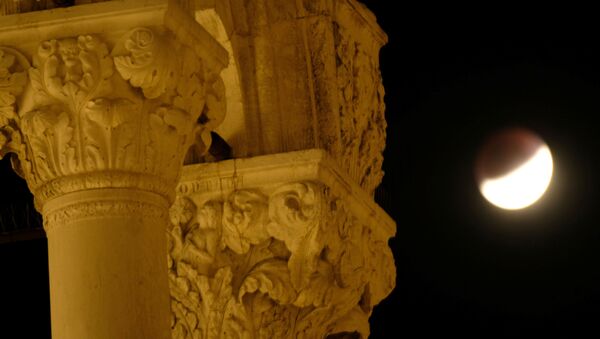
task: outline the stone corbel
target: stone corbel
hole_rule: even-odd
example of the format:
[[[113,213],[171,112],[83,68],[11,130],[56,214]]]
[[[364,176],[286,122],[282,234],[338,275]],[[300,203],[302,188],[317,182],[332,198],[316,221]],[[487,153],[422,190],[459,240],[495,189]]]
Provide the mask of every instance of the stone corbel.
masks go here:
[[[395,284],[395,271],[392,254],[386,241],[396,232],[394,222],[349,178],[345,175],[324,151],[312,150],[215,163],[185,166],[177,198],[170,212],[172,227],[169,233],[169,257],[173,338],[179,339],[208,338],[324,338],[330,335],[352,334],[367,338],[369,334],[368,319],[374,306],[390,293]]]

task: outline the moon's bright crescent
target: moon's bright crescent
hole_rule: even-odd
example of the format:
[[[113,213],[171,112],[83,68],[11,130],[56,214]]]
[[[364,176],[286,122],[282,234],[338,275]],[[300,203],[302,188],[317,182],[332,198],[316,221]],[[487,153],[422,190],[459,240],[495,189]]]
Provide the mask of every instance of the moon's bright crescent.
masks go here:
[[[493,204],[503,209],[514,210],[525,208],[536,202],[546,191],[551,181],[553,170],[553,162],[551,153],[547,145],[543,145],[537,151],[529,160],[508,174],[498,178],[483,180],[480,185],[480,191],[487,200]]]

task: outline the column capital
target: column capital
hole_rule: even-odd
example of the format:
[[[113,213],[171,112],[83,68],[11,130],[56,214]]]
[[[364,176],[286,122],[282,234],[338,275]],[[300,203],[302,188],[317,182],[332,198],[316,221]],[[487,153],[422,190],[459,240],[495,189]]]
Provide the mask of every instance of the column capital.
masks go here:
[[[173,226],[169,233],[169,257],[173,338],[182,339],[195,337],[202,332],[206,338],[250,337],[255,338],[324,338],[329,335],[357,333],[366,339],[370,333],[368,319],[374,306],[389,294],[395,285],[395,273],[393,257],[387,241],[395,232],[395,224],[352,179],[345,175],[325,151],[311,150],[214,163],[186,166],[178,190],[178,196],[170,212]]]
[[[154,192],[172,200],[184,157],[193,142],[200,149],[207,149],[210,144],[210,131],[220,124],[225,114],[224,85],[219,75],[227,61],[227,52],[188,15],[173,2],[155,1],[154,6],[140,6],[141,20],[126,17],[127,6],[116,7],[110,2],[74,7],[65,20],[90,20],[87,25],[80,25],[83,34],[65,36],[63,31],[55,31],[55,18],[68,12],[61,10],[21,14],[25,16],[43,16],[46,21],[37,21],[38,34],[28,28],[24,29],[23,43],[0,48],[0,157],[10,152],[18,154],[14,162],[16,170],[26,179],[39,207],[46,201],[60,195],[81,190],[101,188],[134,188]],[[89,7],[104,6],[122,12],[114,20],[125,21],[127,25],[120,22],[111,30],[106,17],[89,14]],[[0,28],[0,36],[6,35],[8,41],[13,41],[16,26]],[[89,27],[97,27],[98,32],[88,32]],[[65,31],[74,30],[67,21]]]

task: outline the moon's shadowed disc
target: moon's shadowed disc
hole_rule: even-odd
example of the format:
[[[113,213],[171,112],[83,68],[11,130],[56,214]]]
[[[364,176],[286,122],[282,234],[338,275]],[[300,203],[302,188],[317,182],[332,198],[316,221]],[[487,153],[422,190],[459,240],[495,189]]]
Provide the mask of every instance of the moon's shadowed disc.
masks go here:
[[[539,149],[545,145],[544,141],[536,134],[531,131],[524,128],[511,128],[500,131],[491,136],[484,144],[481,148],[477,158],[476,167],[476,175],[478,184],[485,180],[489,180],[505,176],[521,166],[533,157]]]

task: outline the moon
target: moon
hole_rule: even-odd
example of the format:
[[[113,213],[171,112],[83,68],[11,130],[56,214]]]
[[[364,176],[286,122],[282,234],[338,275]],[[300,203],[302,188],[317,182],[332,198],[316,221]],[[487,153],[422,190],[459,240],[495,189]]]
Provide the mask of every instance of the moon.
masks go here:
[[[484,198],[492,204],[503,209],[512,210],[517,210],[525,208],[533,204],[541,198],[549,187],[553,173],[553,161],[551,152],[547,144],[536,134],[528,129],[520,128],[511,128],[499,132],[491,136],[481,149],[477,158],[475,172],[479,189]]]

